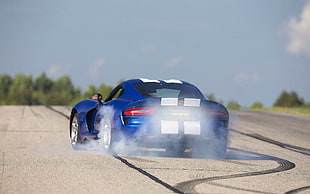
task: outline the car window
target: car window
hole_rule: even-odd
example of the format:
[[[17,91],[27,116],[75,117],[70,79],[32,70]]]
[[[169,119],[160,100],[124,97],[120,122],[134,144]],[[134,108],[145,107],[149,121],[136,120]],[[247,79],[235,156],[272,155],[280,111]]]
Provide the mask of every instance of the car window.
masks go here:
[[[122,87],[117,87],[119,88],[114,88],[116,89],[112,91],[110,95],[109,95],[105,101],[105,102],[119,98],[124,92],[124,88]]]
[[[201,93],[198,90],[198,89],[193,86],[184,84],[172,83],[155,83],[151,82],[153,83],[139,83],[134,85],[134,86],[142,96],[146,97],[161,98],[197,98],[201,99],[202,97]]]
[[[122,94],[123,94],[124,90],[122,87],[118,89],[112,99],[112,100],[115,99],[119,98]]]

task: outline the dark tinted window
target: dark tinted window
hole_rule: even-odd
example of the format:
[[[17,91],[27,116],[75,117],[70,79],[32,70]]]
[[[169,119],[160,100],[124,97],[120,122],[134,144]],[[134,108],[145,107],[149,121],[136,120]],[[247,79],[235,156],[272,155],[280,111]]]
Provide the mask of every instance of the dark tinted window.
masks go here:
[[[145,97],[164,98],[197,98],[201,99],[202,97],[201,93],[198,90],[198,89],[190,85],[173,83],[156,83],[150,82],[152,83],[143,83],[135,84],[134,87],[138,90],[141,95]]]

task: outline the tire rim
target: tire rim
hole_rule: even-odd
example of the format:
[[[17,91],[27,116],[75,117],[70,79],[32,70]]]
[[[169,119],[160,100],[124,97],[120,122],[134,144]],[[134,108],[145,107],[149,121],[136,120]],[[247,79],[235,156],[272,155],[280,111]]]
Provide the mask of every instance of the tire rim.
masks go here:
[[[105,120],[103,125],[102,134],[102,143],[105,150],[108,150],[110,148],[111,140],[111,126],[109,120]]]
[[[78,137],[78,122],[76,117],[74,117],[71,124],[71,144],[74,145],[77,143]]]

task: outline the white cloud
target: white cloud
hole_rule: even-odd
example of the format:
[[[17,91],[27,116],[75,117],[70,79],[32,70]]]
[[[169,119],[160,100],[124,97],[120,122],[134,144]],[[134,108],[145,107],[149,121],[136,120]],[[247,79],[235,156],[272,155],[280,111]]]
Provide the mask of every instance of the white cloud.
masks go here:
[[[258,82],[259,78],[257,74],[253,73],[239,72],[241,73],[236,74],[233,79],[235,83],[237,83],[239,85],[249,84],[256,83]]]
[[[310,1],[308,1],[305,5],[303,9],[299,19],[295,17],[291,18],[288,23],[287,26],[289,41],[287,48],[288,52],[298,55],[305,55],[310,56]]]
[[[175,67],[179,65],[184,59],[183,57],[179,56],[175,57],[174,57],[168,60],[162,64],[163,66],[168,67]]]
[[[99,58],[101,59],[98,59],[91,64],[89,65],[88,74],[89,78],[93,79],[93,80],[97,79],[97,78],[99,74],[100,69],[103,67],[105,62],[103,58]]]

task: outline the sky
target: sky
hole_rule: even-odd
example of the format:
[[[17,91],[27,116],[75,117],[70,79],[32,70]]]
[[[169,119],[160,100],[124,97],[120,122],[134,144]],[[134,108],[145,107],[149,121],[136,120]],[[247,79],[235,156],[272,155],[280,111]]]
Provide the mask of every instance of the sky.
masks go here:
[[[90,85],[98,86],[103,83],[114,87],[120,80],[135,78],[164,79],[179,79],[193,83],[205,94],[214,94],[216,98],[227,102],[233,100],[244,106],[251,106],[255,101],[259,101],[266,107],[272,106],[283,90],[294,91],[307,102],[310,102],[310,0],[168,0],[115,0],[111,1],[101,0],[55,0],[51,1],[33,0],[0,0],[0,75],[7,74],[14,76],[20,72],[35,78],[44,72],[48,77],[57,80],[60,76],[68,75],[75,86],[87,90]]]

